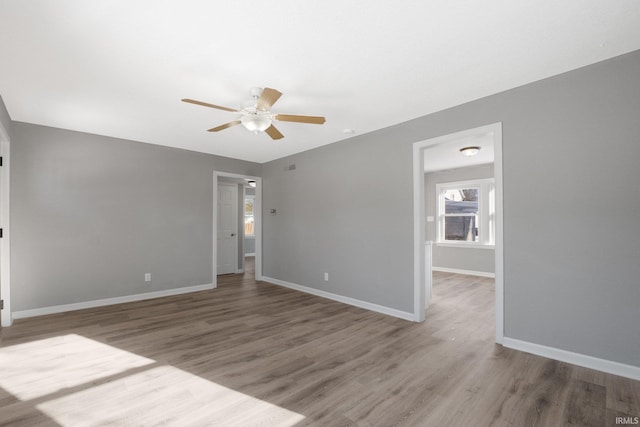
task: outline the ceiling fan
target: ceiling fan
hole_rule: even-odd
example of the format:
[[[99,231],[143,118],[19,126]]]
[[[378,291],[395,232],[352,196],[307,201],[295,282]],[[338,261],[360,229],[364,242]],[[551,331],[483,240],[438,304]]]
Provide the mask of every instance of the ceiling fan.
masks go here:
[[[321,124],[325,123],[325,118],[320,116],[309,116],[271,113],[270,109],[280,97],[283,93],[271,88],[251,88],[251,100],[245,103],[241,109],[235,109],[186,98],[181,100],[184,102],[236,113],[241,115],[238,119],[207,130],[210,132],[216,132],[241,124],[247,129],[257,134],[263,131],[275,140],[285,137],[272,124],[274,120],[292,122],[314,124]]]

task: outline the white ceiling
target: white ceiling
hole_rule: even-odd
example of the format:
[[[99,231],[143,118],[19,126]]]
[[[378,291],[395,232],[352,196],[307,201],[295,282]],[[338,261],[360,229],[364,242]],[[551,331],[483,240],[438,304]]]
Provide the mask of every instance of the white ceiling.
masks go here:
[[[0,93],[13,120],[76,130],[262,162],[352,137],[342,131],[348,127],[362,134],[628,52],[640,49],[640,3],[636,0],[489,0],[481,2],[454,0],[418,0],[398,2],[389,0],[304,2],[295,0],[214,2],[206,0],[157,1],[0,0]],[[273,87],[284,94],[274,107],[273,112],[327,116],[324,126],[279,122],[275,124],[286,138],[274,142],[264,134],[255,135],[238,126],[215,134],[204,130],[237,118],[231,113],[183,103],[179,99],[192,98],[237,109],[252,86]]]
[[[466,137],[431,146],[426,147],[424,151],[424,164],[425,172],[432,172],[486,164],[494,163],[494,136],[493,132],[489,132]],[[467,157],[461,153],[459,149],[471,146],[476,146],[481,148],[475,156]]]

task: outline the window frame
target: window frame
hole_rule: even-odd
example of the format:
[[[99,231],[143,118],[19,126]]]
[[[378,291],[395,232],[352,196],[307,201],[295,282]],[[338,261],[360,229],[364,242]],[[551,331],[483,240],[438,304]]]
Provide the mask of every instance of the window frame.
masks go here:
[[[441,183],[436,184],[436,210],[437,214],[436,227],[436,246],[466,247],[490,249],[495,248],[495,178],[484,178],[471,180]],[[462,189],[478,189],[478,212],[477,217],[478,231],[478,237],[477,241],[450,240],[445,239],[445,217],[454,217],[477,216],[471,214],[446,214],[444,195],[447,190],[460,190]]]

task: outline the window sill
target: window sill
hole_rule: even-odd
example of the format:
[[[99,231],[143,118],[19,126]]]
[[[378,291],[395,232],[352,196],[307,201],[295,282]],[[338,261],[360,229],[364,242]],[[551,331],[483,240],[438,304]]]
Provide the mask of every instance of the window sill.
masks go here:
[[[495,249],[495,245],[493,244],[468,243],[444,242],[435,242],[436,246],[447,247],[465,248],[482,249]]]

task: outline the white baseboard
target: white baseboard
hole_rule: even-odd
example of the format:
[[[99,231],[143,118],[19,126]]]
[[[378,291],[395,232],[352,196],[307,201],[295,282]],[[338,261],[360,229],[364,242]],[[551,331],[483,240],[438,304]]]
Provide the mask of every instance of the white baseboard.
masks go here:
[[[214,289],[216,287],[211,284],[201,285],[179,288],[146,293],[123,296],[83,302],[53,306],[13,312],[12,315],[13,319],[25,318],[85,309],[144,300],[176,295]]]
[[[640,367],[620,363],[568,351],[515,339],[506,337],[505,336],[503,344],[506,347],[564,362],[620,376],[636,380],[640,380]]]
[[[434,271],[461,274],[466,275],[470,275],[484,277],[495,278],[495,273],[486,272],[469,270],[458,269],[442,267],[437,267],[433,266],[432,269]]]
[[[311,294],[336,301],[361,308],[377,312],[410,321],[415,321],[415,317],[413,313],[406,312],[394,309],[376,304],[320,290],[276,279],[269,277],[263,276],[262,281],[299,291]]]

